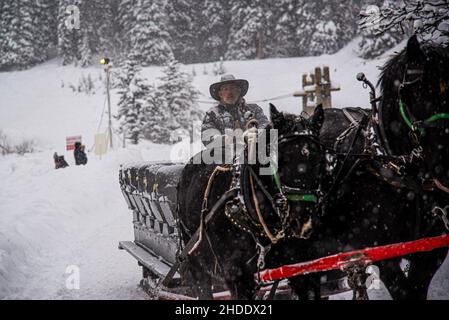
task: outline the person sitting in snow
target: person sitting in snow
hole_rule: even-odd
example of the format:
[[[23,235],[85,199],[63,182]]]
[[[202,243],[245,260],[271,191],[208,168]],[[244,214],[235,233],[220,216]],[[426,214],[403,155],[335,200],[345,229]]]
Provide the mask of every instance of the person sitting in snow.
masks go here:
[[[55,152],[53,157],[54,159],[55,169],[65,168],[69,166],[67,162],[65,160],[64,156],[60,156]]]
[[[232,75],[226,75],[221,78],[220,82],[210,85],[210,93],[213,99],[219,101],[218,105],[210,109],[206,114],[203,121],[201,129],[201,138],[203,143],[206,147],[216,138],[225,136],[226,130],[233,130],[240,129],[245,131],[250,121],[257,120],[259,129],[265,127],[269,122],[261,107],[255,104],[247,104],[243,98],[248,93],[249,83],[247,80],[237,79]]]
[[[88,160],[85,151],[85,146],[80,143],[81,142],[76,142],[75,144],[75,148],[74,152],[75,162],[77,166],[82,165],[86,165]]]

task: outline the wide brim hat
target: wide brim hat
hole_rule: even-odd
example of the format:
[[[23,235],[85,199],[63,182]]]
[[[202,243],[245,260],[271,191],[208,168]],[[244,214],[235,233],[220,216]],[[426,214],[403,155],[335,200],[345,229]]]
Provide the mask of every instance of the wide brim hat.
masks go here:
[[[233,84],[237,86],[241,89],[241,95],[242,97],[246,95],[248,91],[249,87],[249,83],[247,80],[241,79],[237,79],[232,75],[225,75],[221,78],[220,82],[215,83],[210,86],[210,93],[212,97],[213,98],[218,101],[222,100],[221,99],[219,95],[220,88],[224,85],[231,84]]]

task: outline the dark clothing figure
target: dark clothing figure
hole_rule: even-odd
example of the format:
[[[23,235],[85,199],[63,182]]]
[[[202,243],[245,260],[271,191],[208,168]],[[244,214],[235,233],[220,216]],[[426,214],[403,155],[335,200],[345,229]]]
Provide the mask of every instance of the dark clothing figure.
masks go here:
[[[75,148],[74,152],[75,162],[77,166],[80,165],[86,165],[88,161],[87,156],[85,152],[85,146],[83,145],[79,142],[75,143]]]
[[[244,132],[247,128],[247,126],[251,120],[257,120],[259,128],[264,128],[269,122],[261,107],[255,104],[247,104],[243,98],[247,93],[249,85],[248,81],[240,79],[235,79],[233,75],[222,76],[221,81],[210,86],[210,92],[212,97],[219,102],[218,105],[210,109],[206,114],[203,121],[201,131],[202,135],[201,136],[203,144],[206,146],[213,140],[219,136],[225,135],[227,129],[233,130],[240,129]],[[221,88],[227,85],[233,85],[240,89],[240,96],[236,103],[232,105],[224,102],[220,95]],[[214,133],[215,137],[210,134]]]
[[[220,132],[221,136],[225,134],[226,129],[232,129],[230,130],[240,129],[244,131],[246,130],[246,126],[250,120],[254,119],[259,121],[259,129],[264,127],[270,122],[264,114],[262,108],[255,104],[246,104],[243,99],[240,104],[236,106],[225,106],[221,104],[210,109],[206,114],[202,123],[202,141],[205,146],[210,142],[204,134],[207,130],[214,129]]]
[[[55,169],[65,168],[69,166],[64,157],[65,156],[60,156],[56,153],[55,152],[54,157]]]

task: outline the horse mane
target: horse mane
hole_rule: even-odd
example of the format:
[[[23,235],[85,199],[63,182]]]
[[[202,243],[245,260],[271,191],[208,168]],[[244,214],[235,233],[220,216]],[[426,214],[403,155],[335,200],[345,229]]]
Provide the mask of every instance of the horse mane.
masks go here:
[[[398,95],[398,84],[402,82],[403,79],[398,77],[402,77],[405,71],[408,61],[406,52],[408,48],[404,48],[403,50],[395,55],[385,63],[385,64],[381,69],[381,74],[377,86],[380,87],[383,97],[387,99],[397,99]],[[449,49],[445,47],[430,44],[426,44],[421,47],[427,61],[425,66],[431,66],[432,68],[431,73],[447,75],[447,71],[449,67]],[[396,81],[400,81],[397,84]]]
[[[389,96],[397,92],[397,90],[391,90],[392,88],[396,88],[396,86],[392,84],[392,80],[396,78],[398,75],[402,75],[405,71],[405,66],[407,62],[406,59],[406,48],[404,50],[397,54],[387,61],[381,69],[380,77],[377,86],[380,87],[382,94],[384,98],[393,98]],[[402,79],[398,79],[396,80],[402,81]]]

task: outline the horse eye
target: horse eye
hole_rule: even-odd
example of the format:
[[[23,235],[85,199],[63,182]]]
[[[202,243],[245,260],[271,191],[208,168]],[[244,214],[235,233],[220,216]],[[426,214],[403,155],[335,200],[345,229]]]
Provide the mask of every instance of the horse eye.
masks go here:
[[[309,149],[307,144],[305,145],[304,145],[301,151],[301,154],[306,157],[309,157],[310,153]]]

